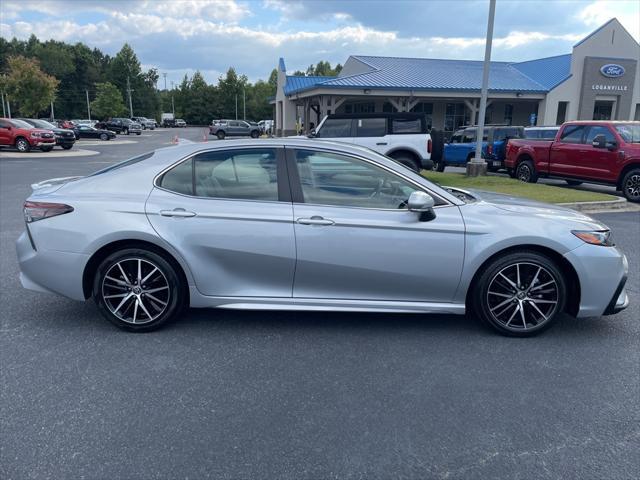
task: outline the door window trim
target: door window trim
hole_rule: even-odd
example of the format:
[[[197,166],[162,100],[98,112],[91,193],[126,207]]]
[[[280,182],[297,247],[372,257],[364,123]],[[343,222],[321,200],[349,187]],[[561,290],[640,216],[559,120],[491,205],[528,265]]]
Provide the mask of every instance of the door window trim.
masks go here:
[[[214,149],[206,149],[193,152],[165,168],[153,178],[153,187],[172,194],[190,198],[208,200],[261,203],[292,203],[292,197],[284,147],[280,145],[278,146],[242,146]],[[162,187],[160,183],[165,174],[185,162],[192,161],[192,185],[195,186],[195,162],[193,162],[194,157],[206,153],[219,153],[240,150],[244,151],[249,150],[265,150],[267,149],[276,150],[276,168],[278,200],[265,200],[204,196],[190,195],[178,192]]]
[[[440,208],[454,205],[450,201],[408,177],[386,166],[366,158],[353,154],[317,146],[304,147],[300,146],[285,147],[286,164],[289,174],[289,178],[291,198],[294,205],[303,205],[320,206],[336,208],[362,209],[369,210],[407,212],[408,210],[393,208],[362,207],[346,205],[334,205],[305,202],[299,173],[296,160],[296,151],[301,150],[332,154],[338,155],[364,162],[401,178],[416,187],[416,190],[422,191],[432,196],[436,202],[440,201],[443,203],[433,208]]]

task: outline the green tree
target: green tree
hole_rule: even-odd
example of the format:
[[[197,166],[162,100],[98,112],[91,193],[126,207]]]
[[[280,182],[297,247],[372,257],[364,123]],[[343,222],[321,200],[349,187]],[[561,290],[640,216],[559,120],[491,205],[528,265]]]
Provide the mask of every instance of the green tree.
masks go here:
[[[96,88],[97,92],[95,100],[91,104],[91,109],[96,117],[101,118],[117,117],[124,114],[126,111],[122,95],[116,86],[108,82],[103,83],[97,83]]]
[[[35,116],[41,111],[47,107],[54,98],[59,81],[56,78],[45,73],[40,69],[38,61],[34,59],[29,59],[22,56],[12,56],[7,59],[8,72],[3,82],[5,90],[13,101],[17,106],[17,110],[21,115],[30,117]]]

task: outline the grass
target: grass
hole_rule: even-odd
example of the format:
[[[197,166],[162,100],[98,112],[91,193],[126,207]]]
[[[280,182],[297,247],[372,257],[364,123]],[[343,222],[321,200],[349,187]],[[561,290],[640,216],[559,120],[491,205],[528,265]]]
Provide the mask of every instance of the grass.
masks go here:
[[[563,203],[597,201],[608,201],[615,200],[619,197],[600,193],[578,190],[573,188],[540,184],[525,183],[508,177],[492,175],[477,177],[468,177],[463,173],[452,173],[423,170],[421,174],[431,181],[442,186],[457,187],[463,189],[472,189],[488,191],[527,198],[548,203]]]

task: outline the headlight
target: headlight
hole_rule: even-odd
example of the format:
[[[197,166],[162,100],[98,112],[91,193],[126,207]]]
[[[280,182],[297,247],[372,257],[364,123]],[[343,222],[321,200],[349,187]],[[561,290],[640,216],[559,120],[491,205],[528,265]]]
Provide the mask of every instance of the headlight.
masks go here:
[[[30,134],[32,138],[39,138],[41,136],[40,133],[36,132],[31,132],[31,134]]]
[[[572,233],[579,238],[585,242],[593,245],[608,246],[614,246],[611,236],[610,230],[589,231],[585,231],[573,230]]]

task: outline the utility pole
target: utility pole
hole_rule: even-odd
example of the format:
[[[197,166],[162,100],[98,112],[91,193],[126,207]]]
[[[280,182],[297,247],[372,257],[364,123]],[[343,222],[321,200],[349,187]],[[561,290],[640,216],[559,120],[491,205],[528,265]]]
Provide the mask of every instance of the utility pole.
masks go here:
[[[85,90],[86,94],[87,111],[88,115],[88,119],[91,120],[91,116],[90,107],[89,97],[88,90]]]
[[[2,102],[3,116],[4,117],[8,116],[6,115],[5,100],[5,96],[4,92],[0,92]]]
[[[5,94],[6,101],[7,107],[7,116],[8,118],[12,118],[11,115],[10,103],[9,98],[7,94]]]
[[[132,91],[130,87],[130,80],[128,75],[127,78],[127,86],[129,101],[130,114],[130,118],[133,117],[132,101],[132,97],[131,93]]]
[[[167,88],[167,84],[166,77],[167,79],[167,74],[168,73],[164,72],[162,74],[164,78],[164,89],[166,92]]]
[[[484,59],[482,84],[479,116],[476,137],[476,149],[474,158],[467,164],[467,176],[473,176],[486,175],[487,168],[487,164],[482,158],[483,135],[485,119],[488,90],[489,74],[491,53],[495,11],[496,0],[490,0],[489,13],[486,38],[485,54]]]
[[[238,120],[238,95],[236,92],[235,99],[235,120]]]
[[[243,85],[243,120],[247,121],[246,120],[246,99],[245,92],[245,88]]]
[[[54,110],[54,103],[52,99],[51,104],[51,120],[54,120],[55,119]]]
[[[174,97],[172,94],[171,98],[172,104],[172,112],[175,120],[175,110],[174,101]]]

